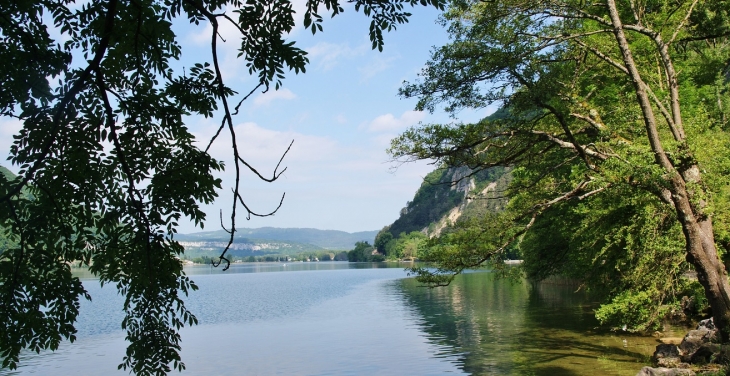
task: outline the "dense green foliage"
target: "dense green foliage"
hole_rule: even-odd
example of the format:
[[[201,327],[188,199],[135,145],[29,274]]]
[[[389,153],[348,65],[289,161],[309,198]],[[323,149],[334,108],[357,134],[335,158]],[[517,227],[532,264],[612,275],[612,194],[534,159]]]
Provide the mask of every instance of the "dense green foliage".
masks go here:
[[[384,256],[378,253],[374,253],[375,248],[367,242],[363,241],[364,242],[357,242],[354,249],[350,250],[347,254],[347,258],[349,262],[380,262],[385,260]]]
[[[198,204],[212,202],[221,183],[213,174],[224,166],[198,145],[184,122],[186,118],[220,116],[220,132],[227,131],[236,140],[232,115],[249,95],[240,95],[223,83],[218,57],[219,26],[228,22],[239,32],[240,54],[255,82],[246,92],[280,88],[286,71],[305,72],[307,55],[287,38],[295,25],[293,3],[288,0],[137,0],[133,1],[93,0],[77,4],[63,0],[0,1],[0,116],[23,123],[11,149],[11,162],[20,170],[16,179],[0,173],[0,228],[5,228],[10,246],[0,254],[0,353],[3,367],[17,368],[20,350],[57,349],[62,340],[74,341],[81,298],[89,298],[79,279],[71,274],[70,265],[82,263],[104,284],[113,284],[125,298],[123,327],[129,345],[120,368],[138,374],[164,374],[173,369],[183,370],[179,329],[198,320],[185,306],[184,297],[197,287],[184,273],[178,257],[184,250],[175,238],[179,219],[185,218],[202,227],[205,216]],[[408,20],[404,6],[427,5],[442,7],[441,0],[391,0],[378,2],[354,0],[354,8],[371,18],[369,33],[373,48],[383,48],[383,33]],[[172,68],[183,52],[172,27],[173,21],[210,25],[210,54],[194,51],[196,63],[178,72]],[[235,141],[230,144],[236,179],[230,203],[229,246],[234,240],[237,214],[264,215],[250,211],[239,191],[240,172],[247,167],[265,181],[275,181],[282,172],[277,169],[267,179],[240,157]],[[314,33],[322,30],[323,15],[334,16],[344,11],[339,0],[306,0],[303,26]],[[224,249],[219,260],[227,263]]]
[[[454,114],[465,108],[481,109],[495,103],[502,105],[500,116],[471,124],[428,124],[408,130],[392,142],[391,154],[398,159],[434,159],[448,167],[467,166],[475,172],[499,166],[512,168],[506,210],[465,218],[432,242],[420,259],[434,263],[435,269],[416,269],[422,281],[441,285],[466,268],[490,264],[498,267],[510,251],[524,258],[524,272],[535,279],[557,274],[574,277],[606,304],[596,313],[603,322],[636,330],[650,328],[678,307],[680,295],[694,295],[701,284],[717,322],[728,323],[727,274],[717,258],[728,251],[730,167],[728,105],[730,98],[730,5],[725,1],[613,1],[590,3],[582,1],[484,1],[454,1],[442,20],[451,34],[451,43],[436,49],[417,83],[405,83],[401,95],[420,99],[416,108],[433,111],[442,106]],[[693,265],[701,283],[684,278]]]
[[[386,258],[393,260],[413,260],[418,259],[419,255],[423,250],[428,238],[423,232],[417,231],[413,231],[409,233],[402,233],[396,238],[391,237],[389,232],[385,231],[380,234],[384,235],[380,239],[389,239],[388,241],[382,244],[382,250],[378,247],[378,251],[386,256]]]

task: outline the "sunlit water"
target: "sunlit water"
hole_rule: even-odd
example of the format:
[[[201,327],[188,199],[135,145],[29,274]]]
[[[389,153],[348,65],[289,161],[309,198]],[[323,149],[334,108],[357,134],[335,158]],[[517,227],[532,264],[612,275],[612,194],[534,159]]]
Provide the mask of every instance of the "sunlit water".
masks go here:
[[[447,374],[504,375],[633,375],[645,364],[657,343],[655,339],[596,331],[590,304],[570,286],[518,283],[494,279],[490,272],[469,273],[456,279],[450,287],[433,289],[421,287],[403,271],[403,265],[323,262],[319,263],[257,264],[234,265],[227,273],[204,265],[185,269],[200,288],[188,301],[188,306],[198,317],[200,325],[182,330],[182,357],[188,369],[182,375],[436,375]],[[57,352],[24,353],[18,371],[0,370],[0,375],[90,375],[127,374],[116,369],[125,352],[124,332],[120,330],[122,300],[112,285],[101,288],[94,279],[83,279],[94,301],[83,303],[78,324],[78,339],[74,344],[64,343]]]

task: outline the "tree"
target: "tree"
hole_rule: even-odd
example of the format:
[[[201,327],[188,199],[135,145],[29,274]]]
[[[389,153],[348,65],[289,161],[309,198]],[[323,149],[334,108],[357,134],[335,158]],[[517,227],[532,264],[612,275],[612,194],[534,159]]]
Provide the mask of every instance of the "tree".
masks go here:
[[[386,226],[376,235],[374,242],[374,246],[378,251],[380,253],[387,256],[388,255],[386,245],[393,239],[393,235],[388,231],[390,227]]]
[[[268,178],[239,156],[232,120],[242,102],[256,91],[280,88],[286,71],[306,72],[307,53],[285,38],[294,26],[294,11],[290,0],[208,0],[136,0],[132,1],[94,0],[73,7],[66,1],[37,0],[0,2],[0,61],[5,67],[0,74],[0,115],[23,122],[11,149],[11,162],[20,168],[18,178],[0,177],[0,225],[6,230],[11,245],[0,254],[0,350],[4,367],[16,368],[20,350],[56,349],[62,340],[74,340],[80,297],[90,298],[78,279],[72,276],[69,265],[79,262],[89,267],[102,284],[114,284],[125,298],[123,326],[129,345],[120,368],[139,374],[165,374],[172,368],[182,370],[179,328],[198,322],[193,313],[187,310],[181,296],[197,288],[185,274],[177,257],[184,250],[174,238],[179,219],[186,217],[202,227],[205,216],[198,204],[212,202],[221,183],[212,173],[225,167],[209,155],[208,148],[222,131],[231,132],[231,148],[236,174],[228,233],[232,244],[238,215],[242,210],[248,217],[269,214],[252,212],[239,192],[240,170],[248,168],[264,181],[275,181],[283,171],[277,166]],[[241,96],[223,82],[218,61],[218,29],[228,22],[240,32],[240,58],[245,59],[248,73],[259,78],[253,88]],[[383,33],[408,20],[404,5],[442,5],[442,0],[399,0],[381,1],[355,0],[354,7],[372,19],[369,32],[373,48],[383,49]],[[210,24],[212,61],[201,61],[181,72],[173,69],[171,63],[182,55],[171,24],[184,21]],[[205,149],[197,147],[183,120],[190,115],[214,116],[221,111],[220,127]],[[339,0],[307,0],[303,23],[313,33],[323,30],[323,14],[336,15],[344,11]],[[227,266],[226,248],[218,259]]]
[[[469,232],[485,241],[471,247],[453,248],[442,238],[441,252],[432,251],[429,256],[441,266],[437,271],[420,270],[422,280],[437,284],[449,282],[452,274],[501,257],[508,247],[516,246],[546,218],[560,218],[563,212],[571,216],[553,226],[572,240],[585,235],[573,254],[595,269],[609,261],[607,250],[637,251],[636,234],[653,234],[649,245],[656,246],[664,239],[661,252],[647,251],[644,266],[657,272],[660,255],[672,254],[665,278],[675,278],[682,258],[694,267],[725,342],[730,338],[730,286],[716,243],[727,244],[727,149],[727,95],[730,54],[730,8],[726,1],[616,1],[591,2],[566,0],[480,2],[456,0],[443,18],[453,38],[450,44],[435,50],[422,75],[422,81],[402,87],[402,96],[419,98],[418,108],[433,111],[441,103],[452,113],[464,108],[482,108],[497,102],[508,116],[501,119],[487,119],[474,124],[426,125],[408,130],[393,142],[390,152],[398,159],[435,159],[449,166],[467,166],[476,171],[494,166],[514,166],[508,211],[478,223],[464,224],[454,240],[470,242]],[[542,247],[547,254],[568,250],[566,239],[555,239],[556,248]],[[632,218],[654,219],[632,227]],[[623,257],[622,261],[641,259],[641,248],[636,255]]]
[[[417,258],[428,238],[425,234],[419,231],[413,231],[407,234],[402,232],[397,238],[389,240],[387,248],[389,253],[386,255],[394,259],[413,259]]]
[[[366,241],[360,241],[355,243],[355,248],[347,253],[347,257],[349,262],[363,262],[372,261],[372,253],[375,248]]]

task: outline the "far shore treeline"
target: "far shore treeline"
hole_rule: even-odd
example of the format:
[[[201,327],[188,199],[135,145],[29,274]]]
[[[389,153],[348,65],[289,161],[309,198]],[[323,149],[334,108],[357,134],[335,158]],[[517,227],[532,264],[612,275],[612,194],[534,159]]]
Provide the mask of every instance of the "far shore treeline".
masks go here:
[[[245,257],[233,256],[229,257],[230,261],[234,263],[273,262],[308,262],[331,261],[348,261],[348,251],[322,251],[320,252],[308,252],[295,255],[274,254],[270,254],[258,256],[253,255]],[[217,257],[205,256],[199,256],[192,258],[183,258],[184,263],[203,264],[210,264],[214,262],[217,264],[219,260]]]
[[[349,250],[328,250],[304,252],[293,254],[271,254],[240,256],[229,256],[230,262],[235,263],[274,262],[315,262],[338,261],[361,262],[381,262],[386,261],[385,255],[378,253],[375,247],[366,241],[358,241],[353,249]],[[182,259],[185,264],[204,264],[219,263],[219,258],[206,255],[202,255],[191,257],[185,254]],[[394,253],[387,259],[390,261],[398,261],[402,258],[396,258]],[[418,238],[425,241],[425,234],[418,237]],[[408,260],[415,260],[411,256]]]

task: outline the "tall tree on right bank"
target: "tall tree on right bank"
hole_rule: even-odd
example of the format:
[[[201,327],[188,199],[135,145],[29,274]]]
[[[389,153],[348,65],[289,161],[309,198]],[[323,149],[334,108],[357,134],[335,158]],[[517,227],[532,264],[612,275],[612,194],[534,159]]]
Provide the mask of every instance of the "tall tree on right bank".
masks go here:
[[[498,1],[456,0],[443,18],[453,39],[448,45],[435,50],[418,83],[404,85],[402,96],[419,98],[417,108],[433,111],[440,105],[453,114],[465,108],[483,108],[496,102],[508,113],[508,117],[471,124],[424,125],[407,131],[393,141],[390,153],[397,159],[435,159],[448,166],[467,166],[476,171],[495,166],[514,166],[515,179],[509,193],[512,198],[507,212],[478,223],[476,232],[465,227],[464,236],[450,234],[452,244],[461,242],[459,247],[436,247],[427,258],[439,265],[436,271],[420,270],[422,280],[436,284],[448,282],[453,274],[501,257],[507,248],[518,244],[547,213],[562,210],[574,214],[593,203],[593,211],[563,224],[566,235],[581,232],[594,221],[584,219],[601,215],[596,204],[642,206],[663,219],[653,224],[659,233],[671,234],[675,228],[685,247],[681,255],[694,267],[724,341],[730,340],[730,284],[716,244],[716,235],[721,234],[720,244],[726,243],[727,222],[721,209],[727,205],[728,144],[727,95],[730,55],[730,3],[723,1],[608,0],[594,3],[582,0]],[[620,231],[617,223],[610,232],[594,238],[592,246],[599,249]],[[602,256],[593,253],[593,264],[600,266]]]

